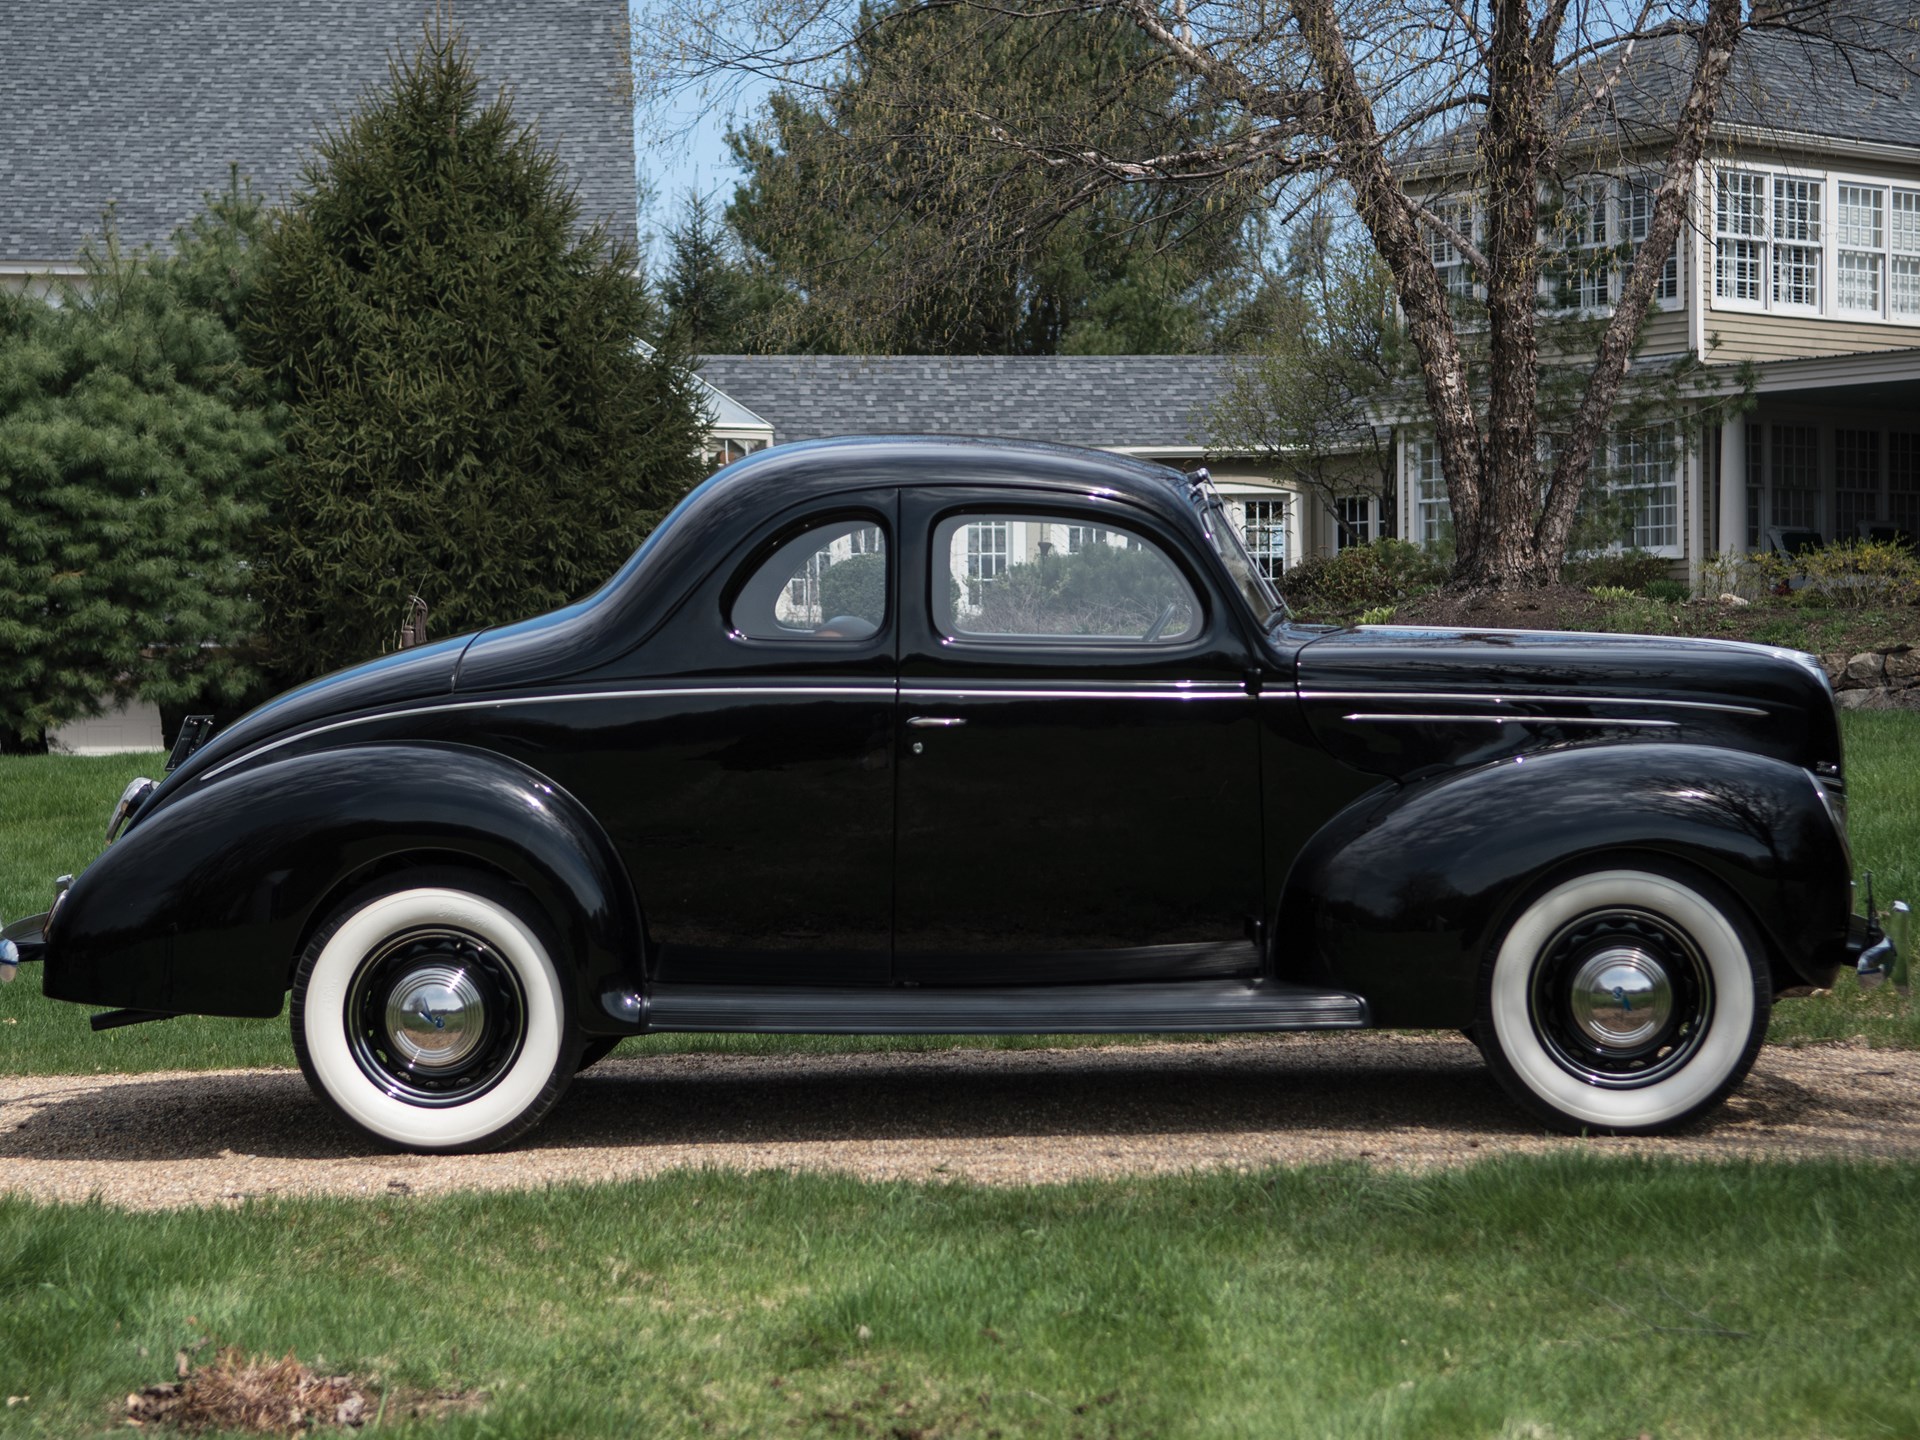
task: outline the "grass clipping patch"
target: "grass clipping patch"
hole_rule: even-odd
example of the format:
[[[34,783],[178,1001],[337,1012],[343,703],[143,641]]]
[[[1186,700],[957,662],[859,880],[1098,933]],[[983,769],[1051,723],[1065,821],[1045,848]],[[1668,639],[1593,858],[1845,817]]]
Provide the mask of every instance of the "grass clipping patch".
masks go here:
[[[193,1367],[184,1351],[178,1356],[179,1381],[153,1385],[126,1397],[126,1422],[133,1427],[160,1426],[191,1433],[218,1431],[283,1435],[321,1428],[357,1428],[385,1414],[395,1418],[437,1416],[477,1407],[485,1397],[441,1392],[430,1395],[391,1396],[385,1402],[369,1383],[351,1375],[318,1376],[290,1353],[278,1360],[244,1359],[236,1347],[221,1350],[209,1364]]]

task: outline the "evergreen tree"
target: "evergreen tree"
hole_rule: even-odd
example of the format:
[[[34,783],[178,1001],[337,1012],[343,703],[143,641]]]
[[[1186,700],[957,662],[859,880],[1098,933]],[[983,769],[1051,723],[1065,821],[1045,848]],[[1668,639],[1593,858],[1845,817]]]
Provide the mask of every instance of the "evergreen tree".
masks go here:
[[[295,677],[362,660],[390,645],[413,595],[426,600],[437,636],[505,621],[567,602],[604,581],[700,473],[696,454],[704,423],[693,378],[672,341],[651,352],[636,343],[653,318],[632,247],[600,224],[584,229],[557,157],[514,117],[505,94],[483,103],[463,40],[434,24],[414,57],[390,65],[390,85],[320,144],[302,187],[266,239],[267,263],[249,322],[256,353],[288,406],[287,444],[261,558],[259,588],[276,663]]]
[[[726,215],[745,248],[749,272],[777,283],[774,304],[761,294],[756,331],[771,349],[983,354],[1176,353],[1210,349],[1213,318],[1229,307],[1248,271],[1264,203],[1255,186],[1198,200],[1179,186],[1120,188],[1064,206],[1047,178],[993,137],[1041,117],[1074,117],[1077,150],[1157,153],[1219,132],[1218,115],[1181,113],[1186,98],[1176,71],[1154,60],[1151,45],[1127,22],[1066,7],[1012,20],[884,0],[868,5],[841,72],[816,92],[775,91],[761,125],[729,140],[746,177]]]
[[[127,256],[112,233],[83,253],[84,284],[64,289],[57,306],[21,296],[0,296],[0,747],[33,746],[52,725],[98,709],[100,700],[139,696],[161,704],[232,702],[256,679],[245,643],[257,624],[243,556],[276,443],[237,339],[222,316],[245,292],[252,260],[247,238],[259,229],[259,202],[237,185],[172,240],[172,257]]]
[[[753,281],[735,260],[733,240],[722,216],[697,191],[688,191],[680,221],[667,229],[668,265],[659,289],[668,313],[668,321],[684,344],[699,353],[727,353],[752,348],[745,329],[752,304]]]

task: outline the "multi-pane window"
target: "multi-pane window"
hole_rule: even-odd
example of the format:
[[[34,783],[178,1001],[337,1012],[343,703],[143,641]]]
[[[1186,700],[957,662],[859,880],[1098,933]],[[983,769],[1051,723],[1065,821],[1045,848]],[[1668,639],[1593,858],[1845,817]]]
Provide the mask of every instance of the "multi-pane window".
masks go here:
[[[1611,497],[1626,504],[1632,516],[1631,546],[1641,549],[1671,548],[1678,545],[1678,487],[1671,428],[1659,426],[1617,434],[1612,443],[1612,462],[1606,488]]]
[[[1766,177],[1746,171],[1721,171],[1717,177],[1715,197],[1715,295],[1719,298],[1762,303],[1767,259],[1766,234]]]
[[[1910,537],[1920,538],[1920,432],[1891,432],[1888,437],[1888,521]]]
[[[1747,528],[1746,545],[1749,550],[1758,550],[1762,542],[1762,501],[1764,478],[1764,432],[1761,425],[1749,423],[1745,428],[1746,487],[1747,499]]]
[[[1288,502],[1284,499],[1268,500],[1246,500],[1243,505],[1244,518],[1243,534],[1249,554],[1261,571],[1270,579],[1280,579],[1285,567]]]
[[[1642,180],[1629,180],[1623,187],[1621,195],[1621,231],[1636,257],[1650,230],[1657,194],[1656,185]],[[1668,256],[1653,293],[1655,302],[1678,301],[1680,266],[1677,241]]]
[[[1378,537],[1376,533],[1376,501],[1371,496],[1346,496],[1336,499],[1337,531],[1335,539],[1336,549],[1368,544]]]
[[[1920,323],[1920,191],[1865,179],[1727,169],[1715,174],[1714,298],[1774,309],[1823,312],[1846,318]]]
[[[1776,424],[1770,427],[1770,524],[1776,528],[1818,531],[1820,510],[1819,427]]]
[[[1776,305],[1818,308],[1821,302],[1823,180],[1776,175],[1773,179],[1773,300]]]
[[[1423,226],[1427,252],[1446,293],[1457,301],[1473,299],[1474,280],[1470,266],[1453,242],[1435,226]],[[1428,205],[1432,213],[1464,238],[1472,240],[1473,214],[1471,203],[1464,200],[1435,200]]]
[[[1878,430],[1835,429],[1835,539],[1847,540],[1863,534],[1863,526],[1877,521],[1879,512],[1880,436]]]
[[[1836,222],[1838,307],[1843,314],[1871,318],[1882,317],[1913,323],[1920,320],[1920,191],[1846,181],[1837,185]]]
[[[1885,191],[1877,187],[1841,183],[1838,187],[1836,211],[1837,269],[1837,303],[1842,310],[1880,315],[1883,303],[1885,252]]]
[[[1562,254],[1560,266],[1560,303],[1579,310],[1602,310],[1611,303],[1613,269],[1609,220],[1612,181],[1594,178],[1567,185],[1562,197],[1559,225]]]
[[[1432,441],[1423,441],[1414,450],[1415,531],[1422,545],[1433,546],[1444,540],[1451,526],[1450,504],[1438,444]]]
[[[966,578],[976,585],[989,582],[1005,573],[1008,565],[1009,546],[1008,525],[1006,521],[980,521],[965,526],[966,558]]]
[[[1890,192],[1889,257],[1889,312],[1892,317],[1913,321],[1920,320],[1920,191],[1896,190]]]
[[[1109,543],[1111,531],[1097,526],[1066,526],[1066,548],[1068,553],[1075,554],[1093,546]]]

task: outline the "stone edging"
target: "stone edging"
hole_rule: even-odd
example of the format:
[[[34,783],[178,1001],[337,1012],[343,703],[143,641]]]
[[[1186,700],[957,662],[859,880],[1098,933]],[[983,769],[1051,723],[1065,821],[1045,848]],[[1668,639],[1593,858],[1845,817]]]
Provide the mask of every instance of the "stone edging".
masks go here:
[[[1920,651],[1904,643],[1886,650],[1870,650],[1852,654],[1829,654],[1818,657],[1834,688],[1838,704],[1845,709],[1920,709]]]

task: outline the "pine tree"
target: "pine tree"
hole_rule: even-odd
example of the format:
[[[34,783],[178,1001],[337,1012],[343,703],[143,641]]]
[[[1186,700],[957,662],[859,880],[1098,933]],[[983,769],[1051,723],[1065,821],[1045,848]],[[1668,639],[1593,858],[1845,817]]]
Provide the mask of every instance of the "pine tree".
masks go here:
[[[426,600],[436,636],[510,620],[569,601],[602,582],[700,474],[696,453],[703,426],[695,382],[674,344],[648,352],[636,343],[652,316],[632,247],[601,223],[585,228],[556,156],[514,117],[506,94],[483,104],[464,41],[436,22],[413,58],[390,65],[390,85],[322,141],[295,197],[266,239],[267,267],[248,322],[257,357],[288,406],[287,444],[260,561],[260,590],[276,665],[297,677],[367,658],[390,644],[413,595]]]
[[[111,230],[83,253],[84,283],[64,289],[57,306],[22,296],[0,296],[0,749],[33,744],[53,725],[134,695],[162,704],[232,702],[255,680],[245,644],[257,620],[244,556],[276,442],[239,344],[212,296],[211,276],[228,297],[244,293],[259,202],[237,186],[173,240],[172,258],[124,254]]]

